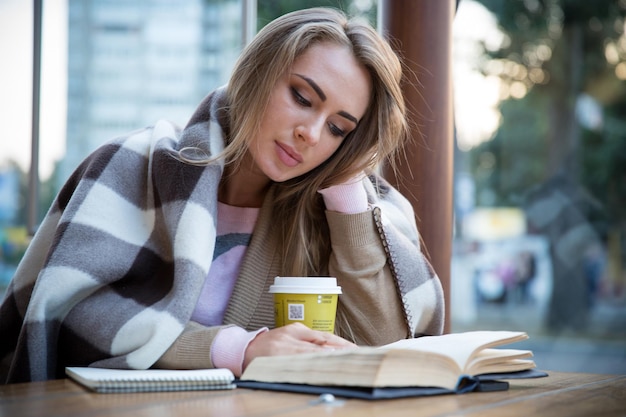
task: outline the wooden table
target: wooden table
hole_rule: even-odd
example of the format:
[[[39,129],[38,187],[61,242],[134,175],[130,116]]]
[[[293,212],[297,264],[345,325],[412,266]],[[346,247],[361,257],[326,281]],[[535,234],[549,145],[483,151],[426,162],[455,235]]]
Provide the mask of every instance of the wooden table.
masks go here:
[[[70,380],[61,380],[0,386],[0,417],[108,416],[127,417],[158,416],[220,417],[243,416],[352,416],[356,417],[383,416],[387,417],[406,416],[478,416],[482,417],[533,416],[603,416],[626,416],[626,375],[603,375],[551,372],[547,378],[510,381],[509,391],[374,401],[337,399],[331,404],[320,403],[317,396],[241,389],[218,391],[149,393],[135,394],[97,394],[89,392]]]

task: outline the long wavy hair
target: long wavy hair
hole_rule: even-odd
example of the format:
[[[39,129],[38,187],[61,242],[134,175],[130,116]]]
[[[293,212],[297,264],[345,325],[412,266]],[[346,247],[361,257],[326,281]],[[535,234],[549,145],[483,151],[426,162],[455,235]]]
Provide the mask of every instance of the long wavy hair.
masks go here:
[[[317,191],[322,188],[341,183],[361,172],[374,170],[383,160],[392,161],[391,155],[400,150],[407,136],[406,109],[401,89],[402,67],[399,59],[385,40],[366,22],[348,19],[343,12],[330,8],[312,8],[296,11],[279,17],[264,27],[244,50],[236,64],[227,87],[227,95],[230,132],[224,152],[220,156],[233,171],[244,158],[250,139],[256,135],[273,88],[277,82],[292,66],[295,60],[310,47],[318,43],[329,42],[350,48],[359,63],[367,69],[372,81],[372,91],[368,108],[355,129],[347,136],[334,154],[318,167],[302,176],[274,185],[275,198],[273,210],[274,223],[280,231],[282,274],[294,276],[326,275],[330,248],[329,230],[325,218],[323,201]]]

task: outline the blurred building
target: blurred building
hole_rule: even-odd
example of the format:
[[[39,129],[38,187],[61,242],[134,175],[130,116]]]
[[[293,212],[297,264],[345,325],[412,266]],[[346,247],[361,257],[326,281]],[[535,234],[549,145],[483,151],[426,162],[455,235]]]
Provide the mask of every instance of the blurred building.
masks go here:
[[[87,154],[107,140],[133,130],[154,124],[158,119],[167,119],[184,126],[194,109],[208,92],[226,82],[241,47],[241,0],[69,0],[68,65],[67,153],[59,168],[57,179],[62,184]]]

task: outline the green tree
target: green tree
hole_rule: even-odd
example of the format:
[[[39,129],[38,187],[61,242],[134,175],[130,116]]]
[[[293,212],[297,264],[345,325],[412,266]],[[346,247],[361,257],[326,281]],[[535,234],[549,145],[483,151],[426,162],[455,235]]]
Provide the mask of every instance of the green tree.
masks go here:
[[[376,20],[375,10],[376,12],[375,1],[368,1],[356,3],[352,0],[259,0],[257,10],[257,25],[260,29],[272,20],[286,13],[297,10],[314,7],[332,7],[342,10],[350,15],[358,15],[365,16],[373,25]]]
[[[536,109],[545,106],[545,97],[532,90],[524,100],[507,100],[501,104],[502,123],[500,128],[492,140],[483,143],[470,153],[470,166],[479,191],[477,198],[477,204],[481,206],[518,206],[522,205],[525,193],[534,185],[542,181],[546,176],[547,158],[545,152],[542,152],[543,140],[548,131],[548,124],[546,118],[538,117]]]
[[[505,83],[513,97],[522,96],[531,89],[548,98],[538,110],[537,116],[547,117],[550,123],[544,137],[548,160],[547,176],[561,172],[578,177],[580,173],[581,127],[576,121],[576,104],[581,94],[586,93],[605,105],[613,103],[625,95],[624,83],[616,77],[615,71],[626,57],[623,34],[626,2],[609,0],[477,0],[495,14],[506,40],[498,50],[485,50],[489,59],[484,62],[483,71],[487,74],[499,76]]]
[[[626,206],[626,195],[618,180],[624,176],[621,159],[626,136],[626,127],[621,123],[626,109],[626,39],[624,32],[626,0],[477,0],[495,15],[506,40],[496,50],[484,46],[485,56],[480,69],[486,74],[500,77],[510,98],[501,103],[503,122],[493,141],[475,149],[471,156],[473,171],[478,179],[479,203],[481,194],[488,197],[482,201],[503,204],[516,203],[526,187],[533,183],[539,183],[557,175],[563,175],[585,186],[606,208],[613,225],[623,228],[626,221],[626,213],[620,208]],[[589,111],[579,106],[583,97],[590,97],[602,110],[604,123],[592,126],[581,123],[580,111]],[[484,161],[490,161],[490,155],[494,158],[493,169],[485,170]]]

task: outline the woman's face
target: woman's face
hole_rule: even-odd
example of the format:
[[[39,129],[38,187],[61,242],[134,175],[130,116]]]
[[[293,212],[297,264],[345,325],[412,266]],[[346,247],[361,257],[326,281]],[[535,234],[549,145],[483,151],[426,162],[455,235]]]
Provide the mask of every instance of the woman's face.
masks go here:
[[[252,139],[249,149],[256,168],[273,181],[281,182],[297,177],[314,169],[330,157],[338,148],[344,139],[356,126],[365,113],[371,95],[371,79],[366,69],[358,63],[349,48],[331,43],[320,43],[312,46],[296,60],[293,65],[278,81],[272,91],[258,134]]]

